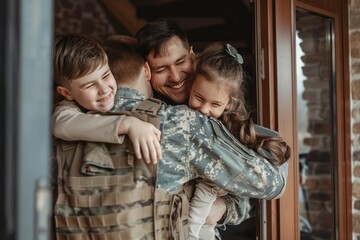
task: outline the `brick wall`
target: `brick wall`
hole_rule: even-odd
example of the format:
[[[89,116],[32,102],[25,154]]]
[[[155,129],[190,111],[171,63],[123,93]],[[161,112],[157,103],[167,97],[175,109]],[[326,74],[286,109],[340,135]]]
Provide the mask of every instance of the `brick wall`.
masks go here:
[[[351,135],[352,143],[352,165],[353,171],[352,180],[353,184],[352,189],[353,217],[353,239],[360,240],[360,0],[349,0],[349,23],[350,27],[349,31],[350,47],[350,70],[351,92],[351,119],[352,131]]]
[[[55,34],[75,33],[79,33],[87,35],[92,37],[101,41],[110,35],[115,34],[115,30],[111,20],[106,13],[105,9],[100,3],[100,1],[94,0],[78,0],[74,1],[70,0],[54,0],[55,20]]]

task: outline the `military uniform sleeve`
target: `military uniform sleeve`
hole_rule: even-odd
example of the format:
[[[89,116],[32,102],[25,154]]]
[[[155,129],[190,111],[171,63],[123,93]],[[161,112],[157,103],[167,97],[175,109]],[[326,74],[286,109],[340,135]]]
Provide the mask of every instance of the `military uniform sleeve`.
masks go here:
[[[225,196],[224,197],[224,198],[227,209],[226,213],[223,220],[217,224],[217,227],[219,227],[224,230],[226,229],[225,224],[233,225],[237,225],[239,224],[250,217],[250,211],[252,208],[252,206],[248,197],[240,197],[229,194]]]
[[[65,140],[70,141],[82,140],[83,141],[91,141],[111,143],[122,143],[125,135],[118,135],[118,128],[124,116],[119,115],[103,116],[96,114],[88,114],[84,113],[73,103],[66,100],[62,102],[54,109],[52,117],[52,132],[55,137]]]
[[[252,209],[252,205],[249,198],[240,198],[234,195],[228,194],[222,198],[224,198],[227,210],[223,217],[222,221],[218,223],[218,228],[225,229],[225,224],[233,225],[237,225],[245,220],[250,217],[250,210]],[[272,136],[278,136],[278,133],[272,130],[265,128],[261,126],[255,125],[255,129],[265,135]],[[280,168],[280,171],[284,178],[287,179],[288,171],[288,163],[284,163]],[[284,193],[285,188],[283,188],[279,195],[274,198],[280,197]]]
[[[196,169],[199,175],[204,178],[215,183],[215,184],[233,194],[240,197],[249,197],[268,200],[273,199],[281,195],[285,187],[287,175],[283,168],[288,168],[285,166],[280,167],[274,165],[252,150],[242,144],[234,137],[230,133],[222,123],[216,119],[201,117],[201,115],[194,118],[190,117],[191,121],[191,143],[190,150],[193,154],[191,163]]]

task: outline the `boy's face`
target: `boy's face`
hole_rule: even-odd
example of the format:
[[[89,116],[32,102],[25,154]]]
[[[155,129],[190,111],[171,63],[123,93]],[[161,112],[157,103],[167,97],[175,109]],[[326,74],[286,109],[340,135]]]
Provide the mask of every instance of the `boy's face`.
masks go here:
[[[94,71],[82,77],[72,80],[69,88],[61,87],[57,88],[58,92],[62,95],[68,100],[72,101],[72,100],[76,101],[79,105],[88,110],[96,111],[105,112],[109,110],[113,107],[114,103],[114,97],[117,90],[117,85],[115,79],[112,74],[107,63],[106,65],[101,66]]]
[[[151,84],[154,90],[159,93],[169,98],[176,103],[183,103],[187,100],[188,94],[185,82],[188,78],[189,74],[193,73],[193,54],[192,49],[189,50],[184,47],[180,39],[176,36],[172,38],[163,46],[165,51],[159,55],[155,57],[153,55],[153,51],[150,52],[147,57],[150,67],[152,73]]]
[[[190,92],[189,103],[190,108],[195,109],[201,112],[202,114],[216,118],[218,118],[222,115],[224,111],[230,107],[230,89],[223,84],[215,83],[217,82],[207,80],[203,75],[197,75],[195,78]]]

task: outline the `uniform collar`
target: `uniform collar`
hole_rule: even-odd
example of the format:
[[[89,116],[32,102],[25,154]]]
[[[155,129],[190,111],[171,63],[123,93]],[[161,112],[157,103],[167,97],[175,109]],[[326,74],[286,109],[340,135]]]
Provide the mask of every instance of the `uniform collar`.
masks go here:
[[[131,109],[134,105],[141,101],[146,100],[146,99],[145,95],[138,91],[138,90],[130,88],[126,88],[120,87],[120,89],[119,87],[115,96],[115,101],[113,109],[110,111],[123,110],[127,110]]]

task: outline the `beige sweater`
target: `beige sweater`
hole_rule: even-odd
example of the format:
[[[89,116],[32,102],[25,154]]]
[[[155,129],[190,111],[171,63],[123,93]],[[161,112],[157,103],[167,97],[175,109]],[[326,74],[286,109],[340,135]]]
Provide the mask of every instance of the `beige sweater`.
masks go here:
[[[75,102],[71,101],[63,100],[54,109],[52,117],[52,132],[55,137],[70,141],[78,140],[111,143],[122,143],[125,135],[118,135],[118,128],[124,116],[120,115],[110,115],[104,117],[98,114],[93,114],[82,112]]]

